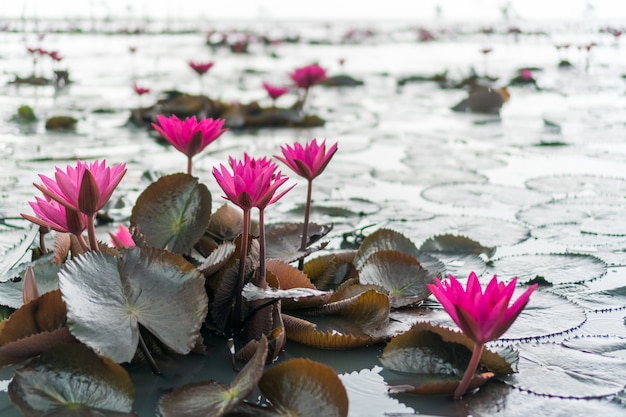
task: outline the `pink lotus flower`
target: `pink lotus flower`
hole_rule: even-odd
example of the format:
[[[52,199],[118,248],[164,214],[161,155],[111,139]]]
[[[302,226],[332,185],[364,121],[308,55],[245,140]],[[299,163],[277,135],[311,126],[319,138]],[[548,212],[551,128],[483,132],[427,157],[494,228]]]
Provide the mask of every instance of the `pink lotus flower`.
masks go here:
[[[312,86],[322,81],[326,78],[326,70],[318,65],[314,64],[303,67],[295,69],[290,75],[291,79],[295,82],[297,86],[301,88],[308,89]]]
[[[123,225],[119,225],[118,229],[116,233],[109,233],[110,237],[111,237],[113,246],[117,248],[126,248],[131,247],[136,245],[133,239],[132,235],[127,227]]]
[[[79,236],[85,229],[87,224],[87,216],[72,209],[69,209],[54,200],[35,197],[35,202],[28,202],[37,217],[22,213],[21,216],[35,224],[63,233],[71,233]]]
[[[227,129],[222,129],[225,120],[221,119],[204,118],[198,121],[195,116],[189,117],[182,121],[175,115],[171,115],[169,118],[159,114],[158,119],[158,123],[151,124],[161,135],[165,139],[173,145],[177,149],[188,157],[188,173],[191,174],[191,158],[203,150],[211,143],[221,136]]]
[[[308,183],[305,211],[301,244],[300,250],[304,251],[308,244],[309,239],[308,232],[312,193],[312,183],[313,179],[322,173],[337,150],[338,145],[336,142],[326,153],[326,148],[325,139],[319,146],[315,138],[303,147],[300,143],[295,143],[292,148],[288,145],[280,147],[284,157],[274,156],[287,165],[297,174],[307,179]],[[300,259],[298,267],[302,270],[304,260]]]
[[[276,100],[277,99],[289,91],[289,88],[285,87],[274,86],[266,82],[263,82],[263,86],[272,100]]]
[[[150,93],[151,89],[146,87],[139,86],[136,82],[133,82],[132,86],[133,90],[136,94],[140,96],[145,94]]]
[[[473,340],[475,345],[470,362],[461,382],[455,391],[454,398],[461,398],[468,386],[479,363],[484,344],[500,337],[514,322],[528,302],[531,294],[537,288],[537,284],[532,285],[509,306],[516,285],[517,277],[507,284],[498,281],[495,275],[483,291],[476,275],[473,271],[470,275],[465,290],[454,276],[449,275],[449,282],[442,282],[435,278],[435,284],[428,284],[429,289],[466,336]]]
[[[531,285],[510,307],[509,303],[515,289],[517,278],[512,279],[506,286],[503,282],[498,282],[497,277],[493,277],[483,292],[476,274],[472,272],[469,277],[465,291],[459,282],[454,276],[450,275],[449,282],[441,282],[435,278],[435,284],[429,284],[428,287],[461,330],[477,344],[484,344],[500,337],[513,323],[528,302],[531,294],[538,284]]]
[[[38,175],[44,184],[34,184],[42,193],[66,207],[83,213],[89,216],[94,214],[103,208],[126,172],[125,164],[123,163],[109,168],[104,160],[100,162],[96,160],[90,164],[78,161],[76,167],[67,166],[66,172],[56,166],[55,180],[43,175]]]
[[[332,157],[337,150],[338,144],[336,143],[329,148],[327,153],[326,148],[325,140],[320,144],[317,143],[317,139],[315,138],[304,146],[297,142],[292,146],[287,145],[280,147],[284,157],[278,156],[274,156],[287,165],[297,174],[309,180],[312,180],[323,172]]]
[[[274,196],[278,188],[288,180],[280,171],[276,172],[277,165],[266,158],[252,159],[248,154],[244,154],[244,159],[238,161],[231,157],[229,163],[232,169],[232,174],[222,163],[219,168],[213,167],[213,174],[225,194],[224,198],[229,200],[244,210],[249,210],[254,207],[262,209],[275,202],[290,190],[293,186]]]
[[[209,71],[214,64],[215,63],[210,61],[208,62],[207,62],[188,61],[188,65],[199,75],[203,75]]]

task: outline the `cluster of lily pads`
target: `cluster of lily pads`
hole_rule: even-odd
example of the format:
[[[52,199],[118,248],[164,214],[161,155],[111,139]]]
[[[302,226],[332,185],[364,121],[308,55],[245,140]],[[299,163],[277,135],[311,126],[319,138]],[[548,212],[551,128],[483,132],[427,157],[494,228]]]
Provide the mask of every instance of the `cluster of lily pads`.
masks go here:
[[[495,278],[483,289],[473,273],[464,288],[452,274],[445,281],[446,269],[436,250],[452,242],[469,256],[486,256],[494,251],[466,238],[447,235],[432,240],[429,247],[419,249],[399,231],[382,228],[370,234],[354,249],[322,252],[332,226],[309,222],[313,180],[324,171],[339,147],[314,140],[305,144],[285,145],[275,158],[309,183],[303,224],[264,224],[264,211],[293,187],[272,159],[245,156],[214,168],[213,175],[228,202],[213,211],[213,197],[205,184],[192,175],[192,158],[225,132],[222,120],[160,117],[154,126],[162,136],[188,157],[187,171],[164,175],[149,185],[137,198],[127,226],[121,224],[110,243],[97,239],[96,220],[126,173],[125,164],[110,166],[105,161],[81,162],[64,170],[57,167],[53,178],[40,174],[42,196],[30,203],[35,215],[22,214],[36,226],[3,259],[0,299],[6,319],[0,323],[0,365],[20,364],[8,388],[11,401],[25,416],[56,415],[134,415],[134,388],[125,366],[138,362],[160,375],[159,361],[189,355],[210,355],[205,339],[219,337],[231,355],[234,376],[230,385],[211,380],[176,387],[161,396],[156,411],[160,416],[233,415],[347,416],[349,407],[348,394],[334,370],[325,364],[299,358],[281,361],[281,354],[290,341],[321,349],[349,349],[387,342],[380,360],[386,368],[414,376],[391,388],[392,392],[462,396],[498,374],[515,373],[516,352],[509,348],[495,352],[484,345],[502,335],[521,312],[536,286],[530,287],[509,306],[517,282],[506,285]],[[390,311],[415,307],[433,294],[463,332],[426,321],[400,329],[390,317]],[[32,251],[32,261],[19,263],[27,251]],[[253,210],[259,214],[258,222],[251,220]],[[251,395],[258,387],[261,397]]]

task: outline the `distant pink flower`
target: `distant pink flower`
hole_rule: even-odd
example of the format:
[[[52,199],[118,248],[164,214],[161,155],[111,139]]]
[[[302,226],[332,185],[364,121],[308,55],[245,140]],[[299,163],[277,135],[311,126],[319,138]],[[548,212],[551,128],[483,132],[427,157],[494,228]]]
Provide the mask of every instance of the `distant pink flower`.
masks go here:
[[[55,179],[50,178],[42,174],[38,175],[44,184],[33,184],[45,195],[68,208],[91,215],[104,207],[126,172],[125,163],[108,167],[105,160],[100,162],[96,160],[90,164],[78,161],[76,166],[67,166],[65,172],[56,166]],[[91,184],[86,184],[84,179],[87,179]]]
[[[297,174],[309,180],[313,179],[322,173],[337,150],[338,144],[336,143],[330,147],[326,152],[326,147],[325,140],[319,145],[316,138],[311,141],[303,146],[299,143],[296,143],[292,146],[286,145],[281,147],[283,157],[279,156],[274,156],[287,165]]]
[[[54,200],[35,197],[35,202],[28,202],[37,217],[21,213],[21,216],[35,224],[46,227],[59,232],[66,233],[80,234],[85,230],[87,223],[87,216],[72,209],[67,208]]]
[[[478,366],[485,343],[499,338],[514,322],[528,302],[532,292],[537,288],[537,284],[532,285],[509,306],[516,285],[517,277],[508,284],[498,281],[495,275],[483,291],[476,275],[473,271],[470,275],[465,290],[454,276],[450,275],[449,280],[442,282],[435,278],[435,284],[428,284],[428,288],[467,337],[471,339],[475,344],[470,361],[461,381],[454,392],[454,398],[460,398],[468,388]]]
[[[302,88],[307,89],[314,85],[319,83],[325,79],[326,79],[326,70],[318,65],[314,64],[295,69],[290,75],[291,79],[295,82],[298,87]]]
[[[209,71],[214,64],[215,63],[210,61],[208,62],[207,62],[188,61],[188,65],[199,75],[203,75]]]
[[[263,86],[272,100],[276,100],[277,99],[289,91],[289,88],[285,87],[275,86],[270,84],[266,82],[263,82]]]
[[[188,169],[189,174],[191,170],[190,162],[192,157],[200,152],[224,133],[227,129],[223,128],[224,119],[203,118],[198,122],[195,116],[189,117],[182,121],[175,115],[171,115],[169,118],[159,114],[158,119],[158,123],[151,124],[161,135],[165,139],[173,145],[177,149],[188,157],[189,162]]]
[[[523,69],[522,69],[520,74],[523,80],[528,80],[532,79],[532,73],[530,69],[526,68],[525,68]]]
[[[133,82],[132,86],[133,90],[136,94],[140,96],[145,94],[150,93],[151,89],[146,87],[139,86],[136,82]]]
[[[118,229],[116,233],[109,233],[112,240],[112,244],[117,248],[126,248],[131,247],[136,245],[133,239],[132,235],[127,227],[123,225],[119,225]]]
[[[292,186],[275,196],[276,191],[288,180],[280,171],[276,172],[277,165],[266,158],[252,159],[248,154],[244,154],[244,160],[237,160],[232,157],[228,158],[232,173],[221,163],[220,168],[214,167],[213,174],[225,194],[224,198],[229,200],[244,210],[249,210],[254,207],[262,210],[279,199],[290,190]]]
[[[48,51],[47,54],[56,62],[60,62],[63,58],[64,57],[60,56],[58,51]]]

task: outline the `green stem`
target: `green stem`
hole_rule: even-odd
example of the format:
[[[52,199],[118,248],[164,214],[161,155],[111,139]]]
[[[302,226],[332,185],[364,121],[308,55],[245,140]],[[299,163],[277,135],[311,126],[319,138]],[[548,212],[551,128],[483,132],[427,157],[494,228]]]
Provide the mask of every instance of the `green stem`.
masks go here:
[[[95,230],[95,219],[96,215],[95,214],[91,216],[87,216],[87,228],[89,241],[89,245],[92,251],[99,251]]]
[[[307,247],[308,241],[309,222],[311,206],[312,190],[312,178],[308,182],[307,194],[305,211],[303,228],[301,244],[300,251],[305,251]],[[302,271],[304,263],[304,258],[301,258],[298,265],[298,269]]]
[[[479,364],[484,344],[475,344],[470,361],[463,377],[460,383],[456,389],[453,395],[455,399],[460,399],[468,388],[474,376]]]
[[[159,368],[154,359],[149,351],[141,334],[141,331],[139,331],[139,346],[152,371],[155,375],[161,375],[160,369]]]
[[[247,254],[249,234],[250,214],[250,209],[244,209],[243,214],[243,228],[241,238],[240,258],[238,279],[235,296],[235,303],[232,327],[233,331],[239,329],[240,325],[242,309],[242,291],[244,284],[245,266]]]
[[[266,278],[266,275],[265,242],[264,213],[264,209],[259,209],[259,257],[260,255],[259,264],[259,273],[258,284],[262,285]]]

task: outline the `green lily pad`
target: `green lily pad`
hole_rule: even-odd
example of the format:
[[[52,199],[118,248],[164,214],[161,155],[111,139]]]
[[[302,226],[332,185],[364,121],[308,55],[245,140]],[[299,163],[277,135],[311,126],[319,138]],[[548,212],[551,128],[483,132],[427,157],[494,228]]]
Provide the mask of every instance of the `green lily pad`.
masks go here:
[[[204,277],[188,262],[178,255],[154,248],[133,247],[122,252],[119,258],[108,254],[89,252],[67,263],[59,275],[60,286],[67,309],[69,327],[74,336],[98,352],[117,362],[126,362],[133,358],[138,344],[140,324],[167,346],[177,353],[186,354],[193,348],[199,336],[199,331],[207,313],[208,299],[204,286]]]
[[[259,388],[271,403],[273,408],[278,411],[278,415],[285,416],[289,415],[301,417],[348,417],[348,398],[346,390],[338,376],[331,367],[308,359],[296,358],[276,365],[265,372],[259,382]]]
[[[626,387],[626,360],[599,354],[574,349],[562,344],[551,344],[537,344],[520,346],[520,352],[519,373],[501,379],[506,383],[524,391],[552,397],[585,399],[607,397],[617,394]]]
[[[256,387],[262,375],[268,351],[267,339],[263,335],[254,355],[237,375],[229,386],[213,381],[199,382],[185,385],[161,397],[158,404],[158,412],[161,417],[186,417],[207,416],[218,417],[227,413],[238,403],[244,400]]]
[[[359,281],[363,284],[377,285],[387,289],[391,307],[397,308],[416,304],[429,297],[431,293],[426,284],[433,283],[437,271],[430,271],[423,268],[417,260],[413,257],[394,250],[380,250],[371,255],[361,269],[359,275]]]
[[[601,277],[606,274],[607,266],[605,262],[591,255],[577,254],[527,254],[496,259],[487,270],[486,276],[490,277],[496,275],[502,279],[508,280],[517,275],[519,283],[527,283],[532,282],[538,278],[542,278],[551,285],[574,284],[593,280]]]
[[[0,282],[0,304],[13,308],[19,308],[23,303],[22,286],[27,266],[31,266],[35,277],[38,291],[40,295],[58,289],[58,273],[63,265],[52,262],[49,255],[34,262],[22,264],[14,268],[7,274],[13,277],[5,282]]]
[[[197,178],[183,173],[177,173],[162,177],[147,187],[138,198],[132,212],[130,220],[131,227],[136,227],[142,235],[146,245],[167,250],[181,254],[186,253],[203,236],[211,218],[211,194],[205,185],[198,182]]]
[[[104,357],[100,357],[82,344],[59,346],[30,361],[26,366],[17,370],[8,388],[10,399],[14,406],[25,416],[39,417],[48,416],[133,416],[134,388],[129,376],[122,367]]]

